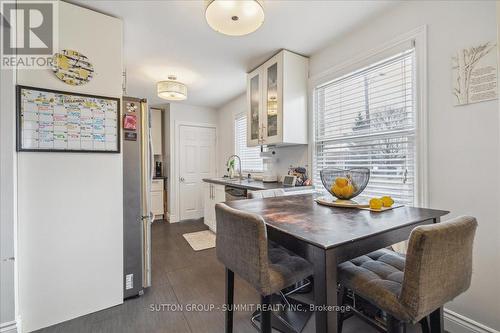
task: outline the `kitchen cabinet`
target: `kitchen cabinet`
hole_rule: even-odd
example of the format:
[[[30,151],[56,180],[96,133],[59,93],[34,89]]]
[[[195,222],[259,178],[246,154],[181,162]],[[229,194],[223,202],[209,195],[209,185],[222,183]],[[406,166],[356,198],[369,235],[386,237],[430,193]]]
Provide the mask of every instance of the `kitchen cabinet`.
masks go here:
[[[217,203],[226,201],[225,198],[225,186],[216,184],[208,183],[204,182],[204,222],[212,231],[216,232],[216,223],[215,206]]]
[[[151,210],[154,216],[154,220],[163,218],[165,214],[164,209],[164,179],[153,179],[151,185]]]
[[[247,146],[272,145],[286,145],[307,144],[307,91],[308,69],[308,58],[296,54],[284,49],[253,71],[248,74],[247,79]]]
[[[160,109],[151,108],[151,126],[152,146],[154,155],[162,155],[162,110]]]

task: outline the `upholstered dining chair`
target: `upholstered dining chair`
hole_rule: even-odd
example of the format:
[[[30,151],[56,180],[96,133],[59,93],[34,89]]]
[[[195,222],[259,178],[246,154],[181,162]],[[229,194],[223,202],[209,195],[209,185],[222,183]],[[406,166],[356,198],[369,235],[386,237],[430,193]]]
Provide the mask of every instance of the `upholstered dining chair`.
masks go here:
[[[443,305],[467,290],[470,286],[472,271],[472,253],[477,221],[474,217],[462,216],[441,223],[416,227],[411,233],[406,256],[385,249],[379,250],[343,263],[337,267],[341,286],[349,289],[353,292],[382,310],[388,315],[386,329],[388,333],[405,332],[406,323],[421,323],[423,332],[443,332]],[[340,313],[338,332],[342,332],[342,323],[345,315]],[[430,328],[426,321],[430,315]],[[340,293],[345,295],[345,289]]]
[[[225,315],[225,333],[233,333],[233,313],[231,306],[234,300],[234,272],[255,288],[261,294],[261,324],[260,331],[264,333],[271,333],[271,314],[270,309],[271,295],[305,278],[313,273],[312,264],[288,250],[277,245],[270,246],[264,221],[261,216],[237,210],[219,202],[216,206],[216,221],[217,225],[216,244],[216,252],[218,260],[225,266],[226,274],[226,297],[225,301],[228,306]]]
[[[283,301],[287,309],[291,309],[291,302],[289,298],[293,294],[301,292],[307,292],[311,285],[311,278],[308,277],[300,281],[293,285],[288,287],[284,290],[279,291],[279,295]],[[273,189],[253,191],[249,191],[247,195],[247,199],[260,199],[278,197],[284,196],[286,195],[285,191],[281,188]],[[279,318],[280,322],[292,331],[296,331],[300,329],[293,326],[300,326],[300,324],[304,324],[308,321],[309,316],[303,318],[301,323],[293,323],[289,322],[289,316],[283,316],[279,314],[274,314]],[[259,315],[257,314],[251,318],[253,324],[256,325],[256,321]]]

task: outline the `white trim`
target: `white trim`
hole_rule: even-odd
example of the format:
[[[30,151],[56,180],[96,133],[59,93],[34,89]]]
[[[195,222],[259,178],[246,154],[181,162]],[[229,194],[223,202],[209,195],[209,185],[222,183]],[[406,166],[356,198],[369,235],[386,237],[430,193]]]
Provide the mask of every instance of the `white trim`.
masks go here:
[[[171,139],[170,143],[171,149],[171,156],[170,160],[174,162],[170,166],[170,173],[174,177],[170,177],[169,181],[171,186],[170,188],[175,188],[175,191],[177,198],[175,198],[176,202],[175,209],[171,214],[169,213],[169,223],[175,223],[180,221],[180,210],[179,189],[180,191],[179,181],[177,181],[179,178],[180,159],[176,158],[179,156],[180,132],[179,130],[181,126],[202,127],[207,128],[214,128],[216,133],[215,144],[215,175],[219,174],[218,173],[217,157],[218,137],[218,131],[217,124],[207,123],[202,123],[174,120],[174,134],[171,130]],[[174,199],[172,194],[169,194],[170,201]],[[172,165],[175,168],[172,171]]]
[[[416,45],[415,50],[416,66],[417,70],[416,77],[416,91],[417,97],[416,101],[417,121],[417,144],[418,148],[417,155],[417,202],[420,207],[428,207],[428,108],[427,59],[427,26],[423,25],[383,44],[379,47],[366,52],[352,59],[345,61],[309,78],[308,82],[309,108],[308,116],[309,128],[308,163],[310,166],[309,176],[312,177],[314,146],[315,144],[314,139],[315,135],[314,130],[314,110],[315,100],[314,91],[318,86],[331,81],[346,74],[346,72],[353,71],[365,67],[374,62],[374,58],[388,55],[389,51],[393,50],[402,44],[415,41]]]
[[[12,274],[13,276],[13,297],[11,305],[14,309],[14,318],[19,317],[19,297],[18,274],[19,255],[18,254],[18,206],[17,201],[18,176],[17,153],[15,148],[16,144],[16,96],[17,68],[12,69],[2,69],[1,85],[2,89],[1,106],[2,114],[0,122],[4,128],[0,129],[2,136],[0,147],[2,158],[2,172],[0,176],[0,184],[9,183],[5,186],[2,185],[0,197],[1,206],[3,210],[2,215],[7,215],[9,219],[1,222],[7,224],[12,224],[12,234],[5,233],[3,237],[13,238],[12,247],[1,254],[6,257],[14,257]],[[0,323],[0,332],[15,332],[19,330],[20,324],[14,320],[8,322]],[[11,198],[12,202],[6,201],[5,198]],[[5,125],[8,129],[4,131]]]
[[[18,331],[16,321],[11,321],[9,322],[1,323],[0,326],[0,333],[17,333]]]
[[[450,310],[444,308],[444,318],[445,330],[454,333],[500,333],[499,331],[477,322],[471,319]]]
[[[248,130],[248,116],[247,112],[243,111],[242,112],[238,112],[233,114],[232,123],[232,148],[233,154],[236,154],[241,158],[240,154],[237,154],[236,149],[235,141],[236,137],[235,126],[236,120],[241,117],[246,117],[247,125],[247,132]],[[248,170],[242,169],[241,171],[244,178],[246,174],[263,174],[264,172],[264,168],[260,169],[262,170]],[[261,148],[263,146],[258,146],[250,147],[246,147],[251,148],[257,147]],[[248,143],[248,132],[247,134],[247,145]],[[226,170],[224,170],[225,174]]]

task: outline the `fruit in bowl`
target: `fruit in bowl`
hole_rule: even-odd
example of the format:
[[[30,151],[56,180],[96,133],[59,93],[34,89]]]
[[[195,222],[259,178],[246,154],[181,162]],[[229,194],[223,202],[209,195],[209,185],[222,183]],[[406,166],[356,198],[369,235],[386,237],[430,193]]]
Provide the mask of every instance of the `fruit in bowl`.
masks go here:
[[[368,183],[370,175],[370,170],[366,168],[354,168],[350,169],[328,168],[320,171],[320,176],[323,184],[330,194],[340,200],[348,201],[354,203],[351,199],[357,196],[363,191]]]

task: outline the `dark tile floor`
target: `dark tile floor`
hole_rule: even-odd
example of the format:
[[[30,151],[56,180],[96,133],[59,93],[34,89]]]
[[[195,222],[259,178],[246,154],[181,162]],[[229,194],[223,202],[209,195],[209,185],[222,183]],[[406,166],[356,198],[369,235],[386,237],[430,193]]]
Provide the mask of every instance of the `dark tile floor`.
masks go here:
[[[77,318],[39,331],[44,333],[113,332],[121,333],[128,332],[202,333],[220,333],[224,331],[224,314],[218,310],[208,311],[187,311],[187,306],[191,304],[222,305],[224,298],[224,268],[215,258],[215,249],[194,252],[181,234],[207,229],[202,221],[198,220],[172,224],[161,222],[154,222],[152,230],[152,287],[145,291],[143,296],[125,301],[122,305]],[[235,304],[256,304],[259,300],[258,294],[245,282],[236,277],[235,286]],[[250,311],[235,313],[235,333],[253,333],[257,332],[250,323]],[[350,318],[344,325],[343,333],[376,332],[373,328],[356,318]],[[314,315],[309,321],[303,332],[314,333]],[[410,327],[409,332],[420,332],[419,328]],[[160,311],[151,311],[152,306],[157,306]],[[183,312],[177,307],[184,305]],[[163,305],[165,311],[160,310]]]

